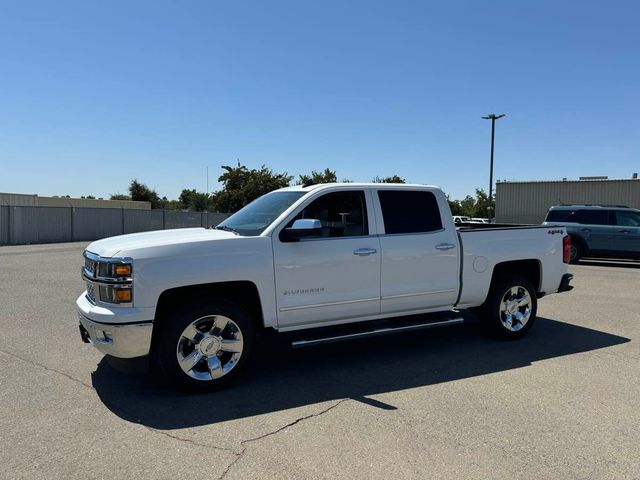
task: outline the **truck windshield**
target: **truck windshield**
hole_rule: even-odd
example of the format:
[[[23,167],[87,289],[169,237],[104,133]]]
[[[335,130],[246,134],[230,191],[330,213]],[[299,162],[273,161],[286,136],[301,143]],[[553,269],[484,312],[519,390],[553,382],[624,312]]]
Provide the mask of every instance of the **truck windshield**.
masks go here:
[[[302,191],[290,191],[286,192],[274,192],[262,196],[247,205],[216,226],[216,228],[233,231],[244,236],[255,236],[259,235],[282,213],[297,200],[308,192]]]

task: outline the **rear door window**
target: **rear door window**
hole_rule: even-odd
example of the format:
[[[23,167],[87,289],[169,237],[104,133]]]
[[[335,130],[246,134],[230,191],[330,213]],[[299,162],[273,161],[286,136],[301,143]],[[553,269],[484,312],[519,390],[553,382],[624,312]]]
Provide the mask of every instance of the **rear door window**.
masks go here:
[[[425,233],[442,229],[442,222],[437,201],[433,193],[426,191],[388,190],[378,190],[378,196],[380,201],[386,234],[417,233]]]
[[[597,225],[609,225],[608,216],[608,210],[599,209],[597,210],[583,209],[581,210],[577,210],[572,217],[575,220],[568,220],[582,224]]]

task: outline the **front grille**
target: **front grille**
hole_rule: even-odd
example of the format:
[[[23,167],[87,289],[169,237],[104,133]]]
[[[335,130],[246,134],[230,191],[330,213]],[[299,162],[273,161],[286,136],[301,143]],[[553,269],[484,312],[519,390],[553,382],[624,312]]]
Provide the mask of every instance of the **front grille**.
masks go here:
[[[95,285],[91,282],[86,281],[87,287],[87,296],[91,302],[95,303],[96,302],[95,295]]]
[[[86,257],[85,258],[85,269],[87,273],[88,274],[93,277],[95,277],[95,274],[97,266],[97,262],[94,261]]]

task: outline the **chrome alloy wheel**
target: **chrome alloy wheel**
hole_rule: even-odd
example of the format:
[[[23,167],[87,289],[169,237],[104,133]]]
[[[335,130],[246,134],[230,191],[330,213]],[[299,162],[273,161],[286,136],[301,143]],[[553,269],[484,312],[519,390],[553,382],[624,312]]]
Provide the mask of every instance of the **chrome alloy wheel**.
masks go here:
[[[178,341],[176,352],[178,363],[183,371],[192,378],[203,381],[209,381],[218,379],[229,373],[237,364],[242,355],[244,343],[242,333],[236,323],[228,317],[217,315],[211,315],[197,319],[185,328]]]
[[[522,329],[527,323],[531,315],[532,301],[530,294],[527,289],[521,286],[512,286],[504,295],[500,304],[500,319],[502,324],[507,330],[516,332]]]

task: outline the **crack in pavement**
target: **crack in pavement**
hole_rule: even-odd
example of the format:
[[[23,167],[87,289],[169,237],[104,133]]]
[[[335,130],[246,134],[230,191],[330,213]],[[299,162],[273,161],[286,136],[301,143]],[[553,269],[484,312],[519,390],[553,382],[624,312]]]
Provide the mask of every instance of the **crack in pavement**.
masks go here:
[[[22,361],[28,364],[39,367],[47,371],[53,372],[63,376],[70,380],[94,391],[96,390],[90,385],[66,373],[29,359],[23,357],[14,353],[10,352],[0,349],[0,353],[4,354]]]
[[[308,419],[321,416],[337,407],[346,401],[350,400],[350,398],[344,398],[319,412],[303,416],[278,428],[275,430],[240,442],[241,448],[239,452],[231,448],[223,447],[199,442],[178,436],[165,431],[156,429],[138,422],[131,422],[144,428],[150,432],[165,436],[174,440],[187,443],[196,446],[229,452],[237,457],[225,468],[219,479],[223,479],[235,465],[246,453],[248,444],[259,441],[265,438],[275,435]],[[11,352],[0,349],[0,353],[19,360],[31,365],[41,368],[47,371],[56,373],[78,384],[95,392],[94,387],[64,372],[26,358]],[[111,404],[111,408],[127,414],[126,410],[119,406]]]
[[[95,392],[95,388],[91,385],[66,373],[61,371],[23,357],[14,353],[0,349],[0,353],[19,360],[31,365],[44,369],[46,371],[56,373]],[[188,443],[197,446],[230,452],[236,455],[240,455],[240,453],[233,449],[209,444],[200,443],[191,439],[183,438],[155,428],[144,425],[138,422],[130,422],[142,427],[151,432],[166,436],[175,440]],[[116,405],[111,405],[109,407],[124,413],[127,413],[125,409]],[[107,406],[105,400],[101,401]]]
[[[229,452],[237,456],[242,454],[234,450],[235,449],[225,447],[221,447],[214,445],[197,442],[191,439],[183,438],[165,431],[159,430],[152,427],[146,426],[141,424],[137,424],[152,432],[166,436],[170,438],[178,441],[187,443],[192,445],[201,447]]]
[[[346,401],[350,400],[350,398],[344,398],[335,403],[322,411],[304,416],[296,419],[275,430],[256,437],[241,441],[240,443],[242,450],[238,453],[236,453],[237,457],[232,461],[218,478],[218,480],[221,480],[226,477],[231,470],[247,452],[247,444],[265,439],[266,438],[275,435],[299,423],[308,419],[318,417],[323,415],[334,409]]]

